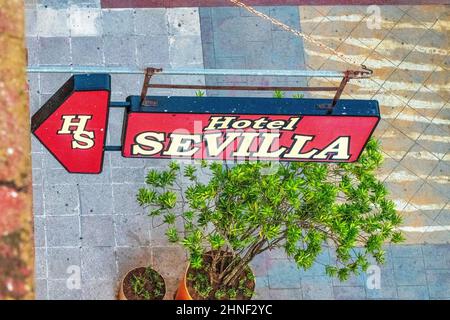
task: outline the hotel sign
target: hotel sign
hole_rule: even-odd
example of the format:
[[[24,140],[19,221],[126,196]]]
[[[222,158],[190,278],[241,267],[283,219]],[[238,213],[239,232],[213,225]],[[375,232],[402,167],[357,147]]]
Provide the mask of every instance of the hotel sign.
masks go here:
[[[140,96],[127,97],[122,135],[121,156],[131,158],[242,160],[341,162],[353,162],[358,159],[379,120],[379,110],[377,101],[359,100],[340,100],[331,115],[316,106],[329,102],[329,100],[317,99],[238,98],[230,97],[174,97],[154,96],[146,98],[152,102],[152,107],[140,105]],[[32,117],[32,130],[36,136],[70,173],[101,173],[107,126],[110,91],[110,75],[75,75]]]

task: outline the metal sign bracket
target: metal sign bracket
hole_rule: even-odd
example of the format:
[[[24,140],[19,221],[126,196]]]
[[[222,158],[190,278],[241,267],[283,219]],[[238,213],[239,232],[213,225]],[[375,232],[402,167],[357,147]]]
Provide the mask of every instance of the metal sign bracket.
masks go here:
[[[287,72],[283,74],[283,70],[234,70],[222,69],[176,70],[171,70],[166,72],[161,68],[150,67],[145,70],[143,86],[141,92],[141,106],[157,106],[157,102],[146,98],[149,88],[183,89],[208,90],[230,90],[253,91],[274,91],[278,90],[283,91],[335,91],[336,93],[331,103],[315,106],[319,109],[327,110],[327,114],[331,114],[333,110],[340,98],[346,86],[351,79],[361,79],[368,78],[372,75],[373,71],[362,65],[362,70],[349,70],[339,73],[326,71],[322,72],[318,71],[306,71],[298,73],[293,73],[292,76],[324,77],[329,76],[336,77],[336,73],[340,75],[342,79],[338,87],[325,86],[311,87],[297,87],[275,86],[239,86],[217,85],[195,85],[173,84],[151,84],[150,81],[155,74],[178,75],[221,75],[225,76],[230,75],[272,75],[276,76],[283,75],[291,75]]]
[[[42,66],[31,66],[26,69],[30,73],[68,73],[77,74],[81,73],[96,74],[100,73],[111,74],[144,74],[144,81],[141,92],[141,104],[148,107],[155,106],[155,101],[146,99],[149,88],[189,89],[202,90],[223,90],[264,91],[273,91],[277,90],[286,91],[308,91],[336,92],[331,103],[315,106],[319,109],[326,109],[330,115],[340,98],[346,86],[351,79],[365,79],[371,77],[373,71],[363,65],[361,70],[334,71],[312,70],[268,70],[214,69],[180,69],[164,70],[161,68],[149,67],[144,70],[140,69],[132,69],[121,67],[68,66]],[[154,76],[159,74],[164,75],[203,75],[226,76],[264,76],[305,77],[313,77],[336,78],[342,79],[339,86],[299,87],[271,86],[230,86],[163,84],[151,84],[150,82]],[[122,108],[128,105],[122,102],[112,102],[110,106],[114,108]]]

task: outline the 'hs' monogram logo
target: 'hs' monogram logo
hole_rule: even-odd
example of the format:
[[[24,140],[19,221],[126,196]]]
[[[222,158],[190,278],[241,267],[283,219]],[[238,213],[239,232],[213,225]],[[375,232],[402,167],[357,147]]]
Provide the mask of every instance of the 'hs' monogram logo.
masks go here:
[[[63,123],[61,129],[56,134],[73,134],[72,147],[74,149],[91,149],[94,145],[94,131],[85,131],[88,120],[92,119],[92,115],[64,115],[62,117]]]

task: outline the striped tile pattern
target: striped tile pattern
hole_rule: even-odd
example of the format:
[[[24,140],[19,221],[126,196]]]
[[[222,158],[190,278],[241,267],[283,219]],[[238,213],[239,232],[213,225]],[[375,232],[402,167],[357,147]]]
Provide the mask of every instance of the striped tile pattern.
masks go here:
[[[345,98],[371,98],[379,100],[383,119],[374,135],[380,139],[386,160],[384,167],[378,174],[391,191],[391,195],[403,217],[408,242],[445,243],[450,242],[450,92],[449,45],[450,23],[450,6],[380,6],[379,30],[375,24],[374,12],[363,6],[340,7],[334,6],[318,7],[300,7],[301,27],[303,31],[374,70],[374,77],[368,80],[352,81],[344,93]],[[355,65],[348,65],[337,57],[305,42],[305,58],[308,68],[316,70],[337,70],[359,68]],[[330,80],[311,79],[309,85],[330,84]],[[322,93],[314,96],[328,96]]]

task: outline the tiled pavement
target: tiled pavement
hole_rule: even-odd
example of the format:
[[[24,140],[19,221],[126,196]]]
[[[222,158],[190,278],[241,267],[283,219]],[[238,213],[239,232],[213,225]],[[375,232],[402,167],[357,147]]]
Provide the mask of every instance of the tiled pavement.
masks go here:
[[[199,8],[204,62],[204,68],[255,69],[305,69],[303,43],[301,39],[283,31],[269,22],[254,16],[241,8],[220,8]],[[306,86],[306,78],[254,77],[232,76],[225,77],[207,76],[205,80],[207,85],[260,85],[283,86]],[[297,29],[300,27],[298,6],[284,6],[282,7],[260,7],[263,12]],[[248,96],[271,97],[274,93],[265,91],[207,91],[208,96]]]
[[[448,6],[380,6],[380,29],[369,28],[374,24],[373,11],[367,11],[366,7],[353,6],[349,7],[300,7],[301,25],[303,32],[321,39],[331,47],[374,69],[374,77],[368,80],[353,81],[344,93],[345,98],[372,98],[380,101],[382,120],[374,135],[381,140],[385,158],[385,164],[379,175],[388,187],[397,206],[411,232],[406,232],[408,243],[448,243],[450,238],[450,107],[449,36],[450,10]],[[305,42],[306,64],[312,69],[354,68],[358,66],[345,64],[340,59]],[[327,82],[329,80],[311,79],[310,85]]]
[[[366,7],[347,7],[294,7],[262,8],[269,14],[320,39],[329,45],[351,55],[375,70],[374,79],[354,83],[345,94],[357,98],[377,98],[382,106],[383,122],[376,133],[382,140],[387,162],[380,174],[392,191],[399,209],[405,217],[409,245],[388,247],[387,264],[381,268],[381,290],[367,288],[365,275],[343,283],[326,277],[319,264],[307,272],[299,271],[278,251],[258,258],[253,265],[258,277],[257,298],[332,298],[341,299],[364,298],[450,298],[450,260],[449,231],[437,231],[450,224],[449,182],[450,148],[448,77],[448,51],[449,9],[445,7],[381,7],[382,29],[368,29]],[[27,35],[30,65],[46,64],[67,65],[124,65],[140,67],[151,65],[170,67],[284,68],[343,69],[346,65],[333,57],[258,20],[237,9],[167,9],[101,10],[97,0],[69,1],[43,1],[27,1]],[[185,265],[184,250],[167,244],[163,230],[137,206],[133,198],[148,168],[165,167],[165,161],[124,159],[115,153],[107,153],[104,171],[100,176],[69,175],[33,138],[33,157],[37,293],[39,298],[60,299],[114,299],[120,279],[128,269],[139,264],[151,263],[167,277],[170,291],[174,289]],[[70,75],[31,74],[29,78],[31,108],[34,113]],[[142,77],[123,75],[113,77],[113,100],[123,100],[127,95],[139,93]],[[115,109],[111,114],[108,139],[111,144],[118,144],[122,114]],[[247,37],[247,30],[227,25],[228,20],[255,30],[255,37],[240,47],[233,47],[233,40]],[[191,83],[213,83],[219,79],[199,77],[188,79]],[[269,79],[230,80],[249,83],[269,83]],[[165,90],[159,94],[181,94]],[[310,79],[309,85],[317,84],[317,79]],[[331,259],[328,252],[320,259]],[[171,81],[181,82],[180,78]]]

